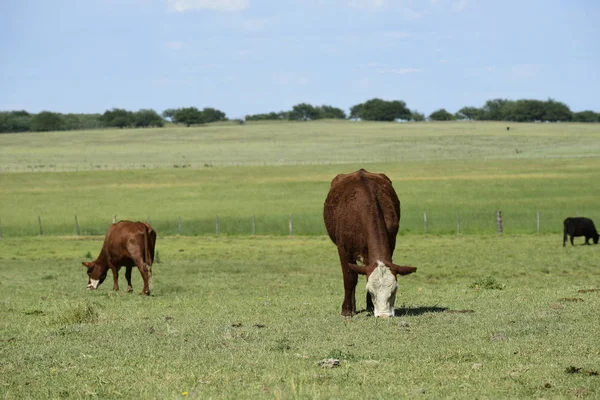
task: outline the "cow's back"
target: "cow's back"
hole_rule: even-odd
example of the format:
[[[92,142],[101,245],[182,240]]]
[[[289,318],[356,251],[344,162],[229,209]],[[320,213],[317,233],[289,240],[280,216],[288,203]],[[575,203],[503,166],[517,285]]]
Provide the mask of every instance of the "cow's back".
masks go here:
[[[564,227],[564,231],[570,235],[580,236],[585,235],[598,235],[597,231],[593,221],[591,219],[584,217],[567,217],[563,223]]]
[[[124,221],[120,221],[111,225],[106,235],[103,250],[110,259],[113,264],[128,265],[135,265],[135,261],[139,258],[145,264],[152,265],[154,257],[154,251],[156,234],[149,224],[141,222]]]
[[[373,222],[373,218],[383,218],[388,235],[388,239],[392,252],[395,246],[395,239],[399,227],[400,211],[400,203],[390,180],[386,175],[370,173],[362,169],[350,174],[339,174],[332,180],[331,187],[324,205],[324,220],[329,237],[336,244],[357,249],[366,247],[366,239],[365,235],[367,228],[366,224]]]

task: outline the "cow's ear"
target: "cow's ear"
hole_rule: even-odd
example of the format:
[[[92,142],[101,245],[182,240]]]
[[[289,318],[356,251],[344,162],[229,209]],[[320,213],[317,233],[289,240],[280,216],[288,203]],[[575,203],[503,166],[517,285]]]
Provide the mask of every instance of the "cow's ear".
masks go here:
[[[364,275],[366,274],[366,268],[367,267],[354,264],[350,264],[349,262],[348,266],[351,270],[359,274]]]
[[[407,275],[415,272],[417,269],[416,267],[408,266],[400,266],[393,264],[391,264],[390,269],[393,273],[401,275]]]
[[[82,262],[82,265],[88,268],[89,268],[93,267],[93,263],[87,262]]]

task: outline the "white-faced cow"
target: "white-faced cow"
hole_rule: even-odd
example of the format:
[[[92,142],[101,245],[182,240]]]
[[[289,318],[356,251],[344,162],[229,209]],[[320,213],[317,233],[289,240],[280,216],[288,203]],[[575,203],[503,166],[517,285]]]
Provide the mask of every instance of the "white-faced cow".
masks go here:
[[[571,245],[575,245],[573,241],[574,237],[585,236],[585,245],[589,245],[589,239],[593,240],[594,244],[598,244],[600,238],[593,221],[591,219],[583,217],[570,217],[565,219],[563,223],[564,227],[563,238],[563,247],[565,246],[568,236],[570,236],[570,241]]]
[[[144,284],[142,294],[150,295],[150,285],[156,238],[156,233],[149,224],[142,222],[121,221],[111,225],[107,233],[100,253],[96,260],[92,262],[81,263],[88,268],[88,289],[96,289],[106,278],[108,270],[112,271],[114,282],[114,290],[118,290],[118,272],[122,266],[126,267],[126,276],[129,292],[133,291],[131,280],[132,267],[137,266],[142,276]]]
[[[324,220],[329,237],[337,246],[343,274],[345,294],[341,315],[350,316],[356,314],[355,290],[359,273],[367,276],[367,310],[372,311],[376,317],[388,317],[394,315],[394,308],[397,286],[396,275],[405,275],[415,272],[416,268],[408,266],[399,266],[392,263],[392,257],[395,247],[400,217],[400,202],[389,178],[383,174],[370,173],[363,169],[353,173],[337,175],[333,180],[324,205]]]

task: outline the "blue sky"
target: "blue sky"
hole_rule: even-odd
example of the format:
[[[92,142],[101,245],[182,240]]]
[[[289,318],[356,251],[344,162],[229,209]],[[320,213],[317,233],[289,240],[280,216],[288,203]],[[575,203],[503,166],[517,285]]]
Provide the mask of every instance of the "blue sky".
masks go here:
[[[569,105],[574,112],[590,109],[600,112],[600,2],[593,0],[288,0],[4,0],[0,2],[0,110],[17,109],[91,113],[117,107],[129,109],[152,108],[160,112],[164,109],[189,106],[219,108],[231,119],[250,114],[291,109],[294,104],[332,105],[346,110],[373,97],[405,101],[410,109],[428,114],[442,107],[453,113],[464,106],[481,106],[491,98],[553,98]]]

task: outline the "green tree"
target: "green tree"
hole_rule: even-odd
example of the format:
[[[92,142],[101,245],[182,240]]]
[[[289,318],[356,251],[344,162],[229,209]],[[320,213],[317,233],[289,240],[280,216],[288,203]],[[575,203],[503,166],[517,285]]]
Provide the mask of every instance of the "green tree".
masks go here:
[[[226,115],[225,113],[219,110],[213,108],[207,107],[202,110],[202,122],[205,123],[216,122],[221,121],[225,121],[227,120]]]
[[[453,119],[453,115],[444,109],[443,108],[435,111],[429,115],[429,119],[435,121],[449,121]]]
[[[294,105],[291,111],[289,112],[288,117],[289,120],[299,120],[303,121],[320,119],[320,113],[318,109],[311,105],[306,103],[299,103],[301,104]]]
[[[398,100],[392,101],[385,101],[379,98],[375,98],[351,107],[350,118],[359,118],[363,120],[378,121],[393,121],[398,119],[407,120],[411,119],[411,111],[406,107],[406,103]]]
[[[170,108],[163,111],[162,114],[161,114],[163,118],[167,119],[172,122],[175,112],[178,110]]]
[[[600,122],[600,114],[590,110],[584,110],[586,111],[577,112],[573,113],[573,121],[578,122],[585,122],[587,123]]]
[[[480,119],[482,112],[482,110],[478,108],[474,107],[463,107],[456,113],[455,118],[460,120],[463,119],[472,120],[476,120]]]
[[[65,122],[63,117],[61,114],[47,111],[43,111],[31,117],[30,128],[31,131],[55,131],[64,130]]]
[[[571,121],[573,117],[573,113],[567,105],[561,102],[556,101],[550,98],[544,104],[545,112],[543,116],[543,120],[550,121]]]
[[[424,114],[419,112],[415,110],[411,112],[411,120],[417,122],[421,122],[426,120],[424,119],[426,119]]]
[[[343,119],[347,118],[345,113],[342,109],[327,105],[323,105],[319,107],[317,109],[321,119]]]
[[[199,124],[203,122],[202,112],[195,107],[188,107],[186,108],[182,108],[175,110],[172,118],[174,123],[180,123],[184,124],[188,127],[195,124]]]
[[[31,115],[26,111],[22,110],[20,111],[0,112],[0,133],[25,132],[30,130]]]
[[[122,128],[133,125],[133,113],[124,109],[114,108],[111,110],[106,110],[102,116],[101,119],[107,127],[115,127]]]
[[[482,108],[482,112],[481,117],[482,120],[488,120],[501,121],[505,119],[506,108],[512,101],[505,99],[494,99],[492,100],[488,100]]]
[[[157,112],[152,109],[141,109],[134,113],[133,117],[134,125],[137,127],[164,127],[164,121]]]

